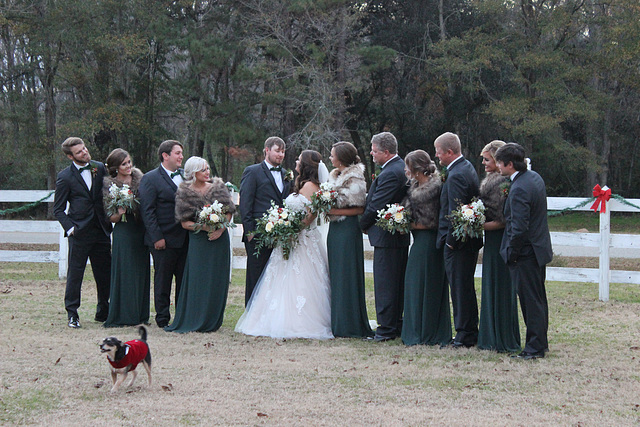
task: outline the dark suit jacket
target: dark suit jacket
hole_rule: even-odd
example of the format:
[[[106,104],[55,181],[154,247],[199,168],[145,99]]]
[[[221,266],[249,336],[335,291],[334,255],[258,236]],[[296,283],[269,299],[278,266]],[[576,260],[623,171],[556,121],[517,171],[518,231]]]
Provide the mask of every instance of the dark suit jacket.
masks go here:
[[[446,243],[455,249],[460,248],[465,245],[472,245],[479,249],[482,245],[482,239],[471,239],[464,243],[456,239],[453,235],[453,228],[449,219],[447,218],[451,212],[459,207],[460,203],[466,204],[479,195],[479,181],[478,176],[472,164],[463,157],[455,162],[448,170],[445,181],[442,187],[440,198],[440,206],[439,225],[437,243],[437,248],[442,248]]]
[[[271,172],[264,161],[247,167],[244,171],[241,179],[240,194],[240,202],[239,207],[242,219],[243,229],[243,241],[246,241],[246,235],[255,231],[256,227],[256,219],[261,218],[264,213],[271,207],[271,200],[277,205],[282,206],[284,200],[288,195],[291,189],[291,182],[285,180],[285,173],[283,169],[282,173],[283,189],[281,193],[278,188]]]
[[[553,254],[547,220],[547,207],[546,190],[544,182],[537,172],[525,170],[517,174],[512,183],[504,207],[506,226],[501,244],[500,253],[505,262],[510,263],[514,262],[527,247],[531,247],[535,255],[538,265],[543,266],[549,263],[553,259]]]
[[[90,161],[92,169],[96,169],[95,176],[92,172],[92,186],[89,190],[77,167],[72,164],[60,172],[57,177],[56,184],[54,207],[54,215],[64,229],[66,237],[68,231],[74,226],[74,236],[80,236],[84,230],[91,225],[96,216],[107,237],[111,232],[113,227],[106,217],[104,212],[102,191],[103,181],[106,171],[104,164],[96,161]],[[69,202],[69,212],[65,213],[67,202]]]
[[[145,242],[147,246],[153,247],[155,242],[164,239],[168,248],[181,248],[185,243],[187,232],[175,218],[175,194],[178,188],[163,168],[159,166],[158,168],[150,171],[142,177],[139,189],[141,214],[145,227]]]
[[[373,182],[367,196],[365,210],[361,217],[360,222],[362,230],[368,233],[370,244],[375,247],[402,247],[409,246],[410,242],[410,235],[397,233],[393,234],[376,226],[377,218],[377,211],[385,208],[387,204],[400,203],[405,196],[408,188],[407,181],[404,170],[405,164],[401,157],[396,157],[390,160]]]

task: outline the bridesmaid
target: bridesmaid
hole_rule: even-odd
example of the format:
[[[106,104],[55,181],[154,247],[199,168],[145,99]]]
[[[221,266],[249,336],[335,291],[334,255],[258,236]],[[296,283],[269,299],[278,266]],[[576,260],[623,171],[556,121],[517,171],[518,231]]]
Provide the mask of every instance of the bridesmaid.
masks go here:
[[[363,237],[359,224],[358,215],[363,213],[366,200],[366,184],[364,176],[364,166],[361,162],[355,147],[350,142],[337,142],[332,147],[330,159],[334,168],[330,174],[329,181],[338,194],[336,207],[330,211],[330,222],[327,240],[327,246],[331,288],[331,321],[333,336],[338,337],[369,337],[373,335],[366,312]]]
[[[127,184],[137,200],[139,184],[143,174],[139,169],[133,167],[130,155],[124,149],[116,148],[109,155],[106,160],[107,168],[110,176],[105,177],[103,183],[103,199],[105,203],[105,211],[115,225],[112,236],[112,253],[111,276],[110,303],[108,317],[104,324],[105,327],[113,327],[133,325],[148,323],[150,302],[150,261],[148,248],[144,243],[144,235],[145,231],[139,211],[139,205],[135,204],[132,211],[126,211],[123,207],[115,211],[111,211],[106,207],[110,185],[115,184],[120,188]],[[127,221],[122,221],[124,215]]]
[[[495,140],[485,146],[481,152],[482,160],[487,175],[480,185],[480,196],[485,206],[486,222],[484,226],[485,242],[483,252],[482,292],[478,344],[478,348],[488,350],[515,353],[520,352],[520,334],[518,321],[516,292],[515,287],[511,285],[510,274],[507,266],[502,259],[499,252],[505,225],[503,213],[503,208],[508,190],[505,179],[499,172],[495,162],[494,156],[499,147],[505,144],[503,141]]]
[[[229,232],[224,228],[213,231],[210,236],[208,227],[203,227],[201,232],[195,233],[195,220],[198,213],[205,205],[217,201],[227,207],[227,217],[230,221],[235,208],[229,192],[222,179],[216,177],[211,180],[209,166],[205,159],[198,157],[190,157],[185,164],[185,180],[176,193],[176,219],[181,222],[183,228],[189,230],[189,246],[184,274],[173,323],[165,328],[166,331],[181,332],[212,332],[218,330],[222,324],[229,286],[231,252]]]
[[[449,303],[449,293],[444,268],[443,249],[436,249],[436,240],[440,205],[439,201],[442,181],[430,156],[424,150],[415,150],[405,156],[405,172],[410,180],[410,187],[403,204],[411,214],[412,220],[411,227],[414,241],[411,247],[405,273],[404,318],[401,337],[405,345],[446,345],[451,341],[452,331]]]

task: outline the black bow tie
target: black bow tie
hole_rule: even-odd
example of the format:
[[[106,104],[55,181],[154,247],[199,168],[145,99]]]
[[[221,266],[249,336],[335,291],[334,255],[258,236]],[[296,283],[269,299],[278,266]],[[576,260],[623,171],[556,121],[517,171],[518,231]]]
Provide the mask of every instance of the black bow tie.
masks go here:
[[[171,173],[170,176],[173,179],[175,176],[180,175],[180,171],[178,170],[176,171]]]
[[[275,171],[280,172],[282,171],[282,167],[280,166],[275,166],[277,167],[272,167],[271,166],[270,171]]]
[[[81,167],[79,168],[79,172],[81,173],[85,170],[89,170],[90,172],[91,168],[91,166],[89,163],[87,166]]]

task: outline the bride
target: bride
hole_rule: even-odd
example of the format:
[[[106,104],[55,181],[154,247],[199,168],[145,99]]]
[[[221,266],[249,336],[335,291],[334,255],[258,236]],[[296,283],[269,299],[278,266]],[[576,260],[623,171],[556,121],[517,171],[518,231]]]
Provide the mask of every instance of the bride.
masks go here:
[[[316,217],[309,213],[304,221],[308,226],[300,233],[298,243],[292,251],[288,260],[284,260],[280,246],[275,248],[249,302],[245,311],[237,323],[235,331],[254,336],[267,336],[277,338],[299,338],[328,339],[333,338],[331,330],[330,287],[326,248],[316,224]],[[318,174],[328,175],[326,167],[322,162],[320,152],[305,149],[300,155],[296,163],[296,170],[299,174],[295,182],[294,192],[286,198],[285,203],[291,209],[309,211],[311,195],[319,190],[320,180]]]

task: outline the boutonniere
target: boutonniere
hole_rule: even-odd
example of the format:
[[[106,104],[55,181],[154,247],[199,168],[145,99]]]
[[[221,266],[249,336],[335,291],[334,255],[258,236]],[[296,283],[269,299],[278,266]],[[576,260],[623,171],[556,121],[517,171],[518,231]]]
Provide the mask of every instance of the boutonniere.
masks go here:
[[[285,169],[284,174],[284,180],[287,181],[293,181],[294,177],[294,173],[293,170],[289,169]]]
[[[225,185],[230,192],[239,192],[239,190],[237,186],[230,182],[226,182]]]
[[[500,192],[502,196],[506,198],[508,196],[511,184],[511,180],[507,180],[500,184]]]
[[[372,176],[372,181],[376,179],[379,175],[381,171],[381,169],[380,168],[376,168],[376,170],[373,174],[372,172],[371,178]]]
[[[92,161],[90,161],[90,165],[91,167],[90,171],[91,171],[92,178],[96,178],[98,170],[97,164],[96,164]]]
[[[442,183],[445,183],[448,176],[448,168],[446,167],[442,167],[440,170],[440,176]]]

